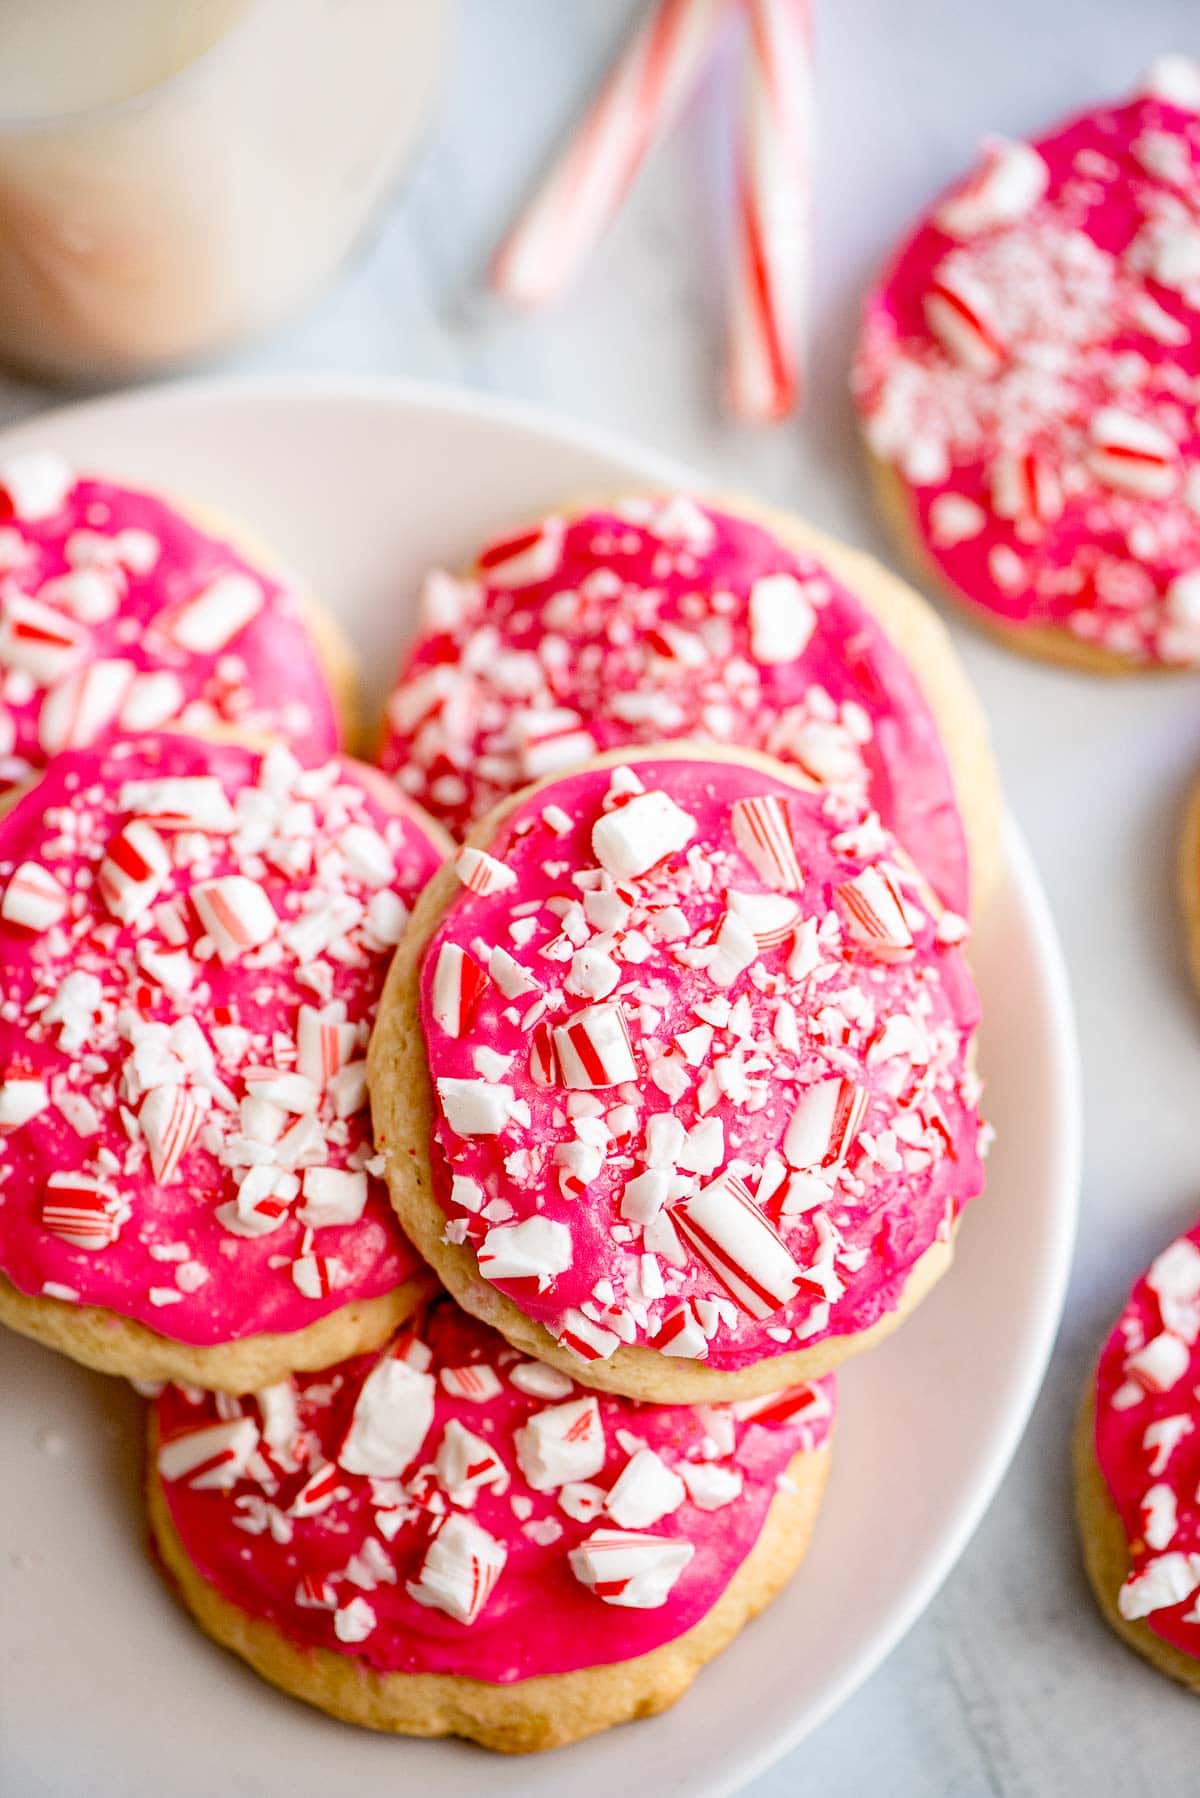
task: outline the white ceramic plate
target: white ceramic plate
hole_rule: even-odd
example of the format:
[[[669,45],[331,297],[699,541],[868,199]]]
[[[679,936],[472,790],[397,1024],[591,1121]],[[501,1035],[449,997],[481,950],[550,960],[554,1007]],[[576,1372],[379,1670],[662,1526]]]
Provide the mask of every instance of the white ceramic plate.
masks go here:
[[[974,947],[986,1021],[980,1051],[997,1138],[987,1194],[967,1213],[954,1272],[892,1343],[846,1370],[833,1476],[812,1552],[795,1582],[670,1713],[539,1760],[510,1762],[455,1743],[401,1742],[352,1731],[276,1694],[200,1635],[174,1606],[144,1557],[138,1498],[140,1406],[128,1391],[10,1336],[0,1341],[0,1766],[4,1788],[29,1798],[88,1791],[90,1798],[273,1794],[299,1798],[400,1789],[456,1794],[609,1794],[619,1789],[700,1795],[732,1790],[800,1740],[868,1675],[930,1600],[972,1534],[1015,1448],[1040,1382],[1060,1313],[1077,1209],[1080,1121],[1073,1026],[1060,955],[1041,889],[1020,837],[1008,827],[1006,883]],[[486,533],[573,495],[649,483],[687,483],[687,474],[603,437],[514,407],[399,384],[291,381],[182,385],[86,404],[25,425],[0,442],[53,444],[81,464],[163,487],[240,518],[304,572],[351,629],[380,695],[409,630],[420,572],[440,560],[455,566]]]

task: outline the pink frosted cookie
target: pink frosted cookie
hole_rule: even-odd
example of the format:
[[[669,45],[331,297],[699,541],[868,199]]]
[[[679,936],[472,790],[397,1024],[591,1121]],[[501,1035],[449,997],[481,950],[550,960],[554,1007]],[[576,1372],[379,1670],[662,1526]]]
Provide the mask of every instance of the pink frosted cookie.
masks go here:
[[[768,758],[657,746],[625,761],[615,756],[527,791],[491,815],[427,889],[393,963],[367,1062],[377,1140],[402,1224],[457,1299],[516,1344],[595,1386],[661,1402],[750,1395],[823,1372],[893,1328],[947,1266],[959,1209],[982,1188],[978,1084],[970,1063],[978,1000],[962,953],[963,919],[942,910],[872,812],[800,780]]]
[[[975,173],[943,196],[894,256],[867,305],[854,385],[886,508],[922,563],[1016,647],[1101,670],[1200,663],[1200,68],[1173,59],[1157,66],[1141,96],[1082,114],[1031,144],[991,140]]]
[[[1168,1674],[1200,1691],[1200,1224],[1159,1255],[1134,1289],[1088,1383],[1076,1441],[1076,1475],[1078,1511],[1088,1571],[1106,1619],[1129,1644]]]
[[[945,634],[917,597],[875,563],[780,515],[761,520],[678,496],[626,498],[600,510],[551,517],[480,552],[469,578],[432,575],[423,593],[424,632],[411,649],[389,707],[382,763],[456,836],[516,788],[608,750],[685,737],[766,750],[840,793],[871,801],[948,904],[966,912],[970,847],[975,901],[986,894],[994,870],[997,805],[984,725]]]
[[[331,682],[344,712],[352,705],[354,678],[348,652],[327,616],[227,541],[155,495],[74,473],[56,454],[31,451],[0,463],[0,790],[25,781],[59,752],[109,741],[115,735],[174,726],[201,733],[231,725],[244,734],[284,736],[317,758],[337,749],[340,733]]]
[[[417,1735],[461,1734],[507,1752],[549,1748],[672,1704],[699,1671],[782,1586],[804,1557],[826,1474],[835,1396],[833,1378],[735,1405],[652,1407],[580,1391],[557,1368],[523,1358],[499,1337],[442,1297],[384,1349],[241,1400],[167,1387],[153,1408],[148,1505],[156,1545],[184,1600],[204,1629],[282,1688],[334,1715],[378,1729]]]
[[[373,1159],[363,1056],[387,961],[414,899],[443,858],[444,838],[376,771],[343,759],[304,770],[282,745],[265,752],[167,734],[62,754],[0,821],[0,1319],[102,1370],[248,1390],[299,1367],[317,1367],[382,1341],[426,1289],[420,1263],[398,1228]]]

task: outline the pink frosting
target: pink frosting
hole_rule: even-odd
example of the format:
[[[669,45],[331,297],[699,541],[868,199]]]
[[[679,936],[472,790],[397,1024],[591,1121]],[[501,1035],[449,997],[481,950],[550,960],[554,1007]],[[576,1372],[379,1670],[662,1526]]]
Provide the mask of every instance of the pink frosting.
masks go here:
[[[650,1406],[580,1391],[555,1370],[523,1360],[498,1337],[443,1298],[379,1358],[365,1356],[238,1401],[169,1387],[156,1402],[163,1484],[171,1520],[193,1565],[225,1599],[302,1645],[341,1652],[380,1672],[453,1674],[500,1683],[630,1659],[680,1636],[711,1609],[753,1547],[790,1459],[823,1443],[831,1426],[836,1392],[831,1379],[737,1406]],[[571,1555],[601,1529],[642,1559],[642,1608],[604,1598],[575,1572]],[[530,1460],[527,1443],[560,1422],[548,1413],[566,1404],[573,1442]],[[409,1372],[391,1392],[362,1394],[367,1375],[398,1354]],[[423,1564],[440,1536],[447,1582],[435,1601]],[[390,1459],[380,1451],[385,1438],[401,1444]],[[397,1470],[384,1477],[363,1471],[378,1465]]]
[[[305,771],[282,746],[265,753],[168,735],[124,740],[105,750],[65,752],[0,823],[0,1269],[21,1291],[106,1308],[175,1340],[205,1347],[263,1332],[296,1331],[347,1302],[387,1292],[418,1268],[373,1165],[362,1057],[387,960],[412,900],[441,860],[441,848],[376,771],[341,759]]]
[[[1200,1657],[1200,1343],[1200,1223],[1159,1256],[1135,1287],[1100,1356],[1096,1385],[1095,1449],[1098,1465],[1127,1535],[1130,1567],[1128,1577],[1115,1595],[1123,1617],[1142,1620],[1154,1633],[1186,1653]]]
[[[912,523],[940,571],[960,595],[1008,625],[1055,626],[1113,653],[1147,662],[1192,663],[1200,659],[1200,223],[1200,116],[1163,98],[1145,97],[1085,113],[1030,145],[991,142],[977,174],[942,198],[897,252],[868,303],[854,382],[869,442],[907,485]]]
[[[482,1273],[583,1357],[608,1357],[624,1340],[731,1369],[867,1328],[896,1306],[908,1272],[982,1186],[976,1080],[968,1065],[978,1001],[962,954],[963,919],[942,910],[877,818],[848,799],[814,788],[803,792],[758,769],[702,760],[639,761],[574,773],[516,804],[484,855],[464,849],[457,864],[464,883],[432,940],[422,969],[421,1016],[439,1102],[432,1157],[435,1192],[447,1215],[446,1239],[474,1247]]]
[[[525,782],[588,758],[593,752],[687,736],[767,750],[839,790],[872,801],[949,905],[966,910],[968,873],[963,831],[938,730],[910,670],[861,603],[813,556],[793,553],[759,525],[678,496],[664,501],[638,499],[567,522],[553,517],[482,551],[471,581],[433,575],[423,593],[426,630],[411,650],[390,705],[383,764],[455,834]]]
[[[25,780],[55,753],[108,740],[117,730],[140,731],[175,723],[199,732],[219,723],[286,737],[317,759],[337,749],[339,734],[332,699],[293,592],[244,559],[229,543],[195,526],[159,497],[100,480],[76,477],[56,456],[36,452],[0,464],[0,788]]]

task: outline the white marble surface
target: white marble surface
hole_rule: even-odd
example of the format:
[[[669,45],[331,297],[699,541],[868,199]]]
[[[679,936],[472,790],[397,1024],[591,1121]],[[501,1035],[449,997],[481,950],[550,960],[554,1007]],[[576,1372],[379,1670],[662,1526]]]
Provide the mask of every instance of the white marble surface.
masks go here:
[[[345,280],[304,320],[225,366],[250,370],[397,372],[518,395],[620,430],[689,462],[709,477],[796,506],[849,539],[887,553],[864,497],[844,376],[858,295],[897,226],[965,162],[982,130],[1028,131],[1090,98],[1121,91],[1159,48],[1200,49],[1197,0],[1012,0],[988,7],[935,0],[817,0],[820,77],[817,276],[812,397],[802,422],[759,436],[731,429],[714,401],[722,290],[721,224],[726,120],[719,71],[646,174],[574,296],[536,323],[512,318],[480,296],[479,269],[508,213],[618,39],[630,6],[616,0],[462,0],[463,32],[444,104],[420,167]],[[1088,1129],[1082,1235],[1061,1343],[1023,1447],[977,1538],[932,1608],[864,1690],[798,1752],[752,1788],[757,1798],[801,1791],[850,1798],[878,1780],[895,1795],[1175,1794],[1198,1790],[1195,1703],[1137,1663],[1102,1629],[1082,1584],[1071,1527],[1067,1451],[1072,1409],[1086,1363],[1137,1269],[1196,1209],[1200,1015],[1186,985],[1173,892],[1173,853],[1182,797],[1200,762],[1200,694],[1195,678],[1101,685],[1024,663],[959,629],[960,643],[989,706],[1010,800],[1037,854],[1067,947],[1083,1042]],[[46,405],[50,393],[0,378],[0,423]],[[630,1786],[636,1792],[636,1745],[630,1737]]]

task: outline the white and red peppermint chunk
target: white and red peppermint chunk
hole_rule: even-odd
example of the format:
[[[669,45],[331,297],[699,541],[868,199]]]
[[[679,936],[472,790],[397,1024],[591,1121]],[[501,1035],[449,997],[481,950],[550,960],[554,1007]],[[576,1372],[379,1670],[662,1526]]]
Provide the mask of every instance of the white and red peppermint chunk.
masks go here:
[[[62,1293],[201,1348],[256,1334],[289,1334],[346,1303],[391,1291],[418,1271],[371,1160],[363,1058],[389,949],[372,924],[375,872],[344,853],[346,832],[360,828],[388,847],[398,903],[410,903],[440,861],[441,847],[374,777],[343,761],[303,769],[283,747],[262,751],[167,734],[64,755],[0,821],[0,1115],[6,1170],[0,1270],[21,1292]],[[336,920],[323,946],[281,935],[320,908]]]
[[[729,1407],[647,1406],[599,1393],[551,1408],[513,1376],[532,1364],[516,1361],[501,1339],[441,1297],[382,1358],[433,1382],[433,1415],[425,1442],[402,1475],[350,1470],[336,1461],[347,1415],[356,1415],[381,1362],[366,1356],[289,1382],[287,1434],[298,1453],[289,1459],[249,1413],[271,1416],[270,1394],[240,1401],[168,1386],[154,1402],[163,1495],[179,1541],[217,1591],[255,1617],[268,1615],[296,1641],[353,1655],[363,1649],[376,1669],[455,1674],[495,1681],[623,1661],[679,1636],[706,1615],[756,1544],[782,1477],[795,1472],[794,1458],[822,1445],[832,1409],[832,1381],[821,1382],[828,1408],[823,1429],[764,1415],[742,1421]],[[485,1397],[459,1392],[457,1374],[478,1366],[494,1374]],[[568,1463],[587,1472],[567,1479]]]
[[[474,1251],[479,1271],[582,1361],[612,1360],[622,1345],[651,1345],[668,1358],[702,1360],[723,1370],[794,1350],[894,1304],[905,1274],[978,1186],[976,1083],[966,1060],[976,1012],[971,983],[934,900],[876,817],[763,768],[697,757],[693,760],[637,759],[562,777],[510,811],[487,851],[518,877],[510,889],[452,899],[426,953],[420,1002],[439,1116],[433,1128],[433,1188],[447,1214],[446,1240]],[[614,871],[603,829],[656,794],[688,825],[683,849]],[[503,981],[481,984],[467,1020],[457,999],[458,974],[469,954],[481,968],[488,944],[504,944]],[[581,1004],[581,967],[605,969],[606,997]],[[894,1262],[880,1242],[904,1243]]]
[[[1178,615],[1173,596],[1200,554],[1197,490],[1199,377],[1191,351],[1200,325],[1195,197],[1200,181],[1194,113],[1168,96],[1191,88],[1195,70],[1165,75],[1167,94],[1147,90],[1127,103],[1093,108],[1029,144],[989,143],[980,169],[919,221],[868,304],[853,380],[869,444],[909,491],[908,515],[928,553],[955,591],[1004,625],[1057,630],[1130,663],[1200,661],[1200,631]]]
[[[705,739],[774,753],[858,800],[871,794],[946,901],[961,912],[966,906],[965,858],[949,777],[928,712],[903,663],[862,603],[816,554],[783,544],[763,525],[677,495],[658,500],[632,499],[552,525],[555,553],[541,570],[518,562],[519,582],[491,578],[485,566],[475,582],[437,581],[438,600],[402,671],[391,705],[383,765],[458,835],[526,781],[566,770],[600,752],[671,739]],[[646,845],[648,854],[667,854],[666,839]],[[679,516],[693,518],[696,530],[677,531]],[[636,851],[613,849],[625,866]]]

